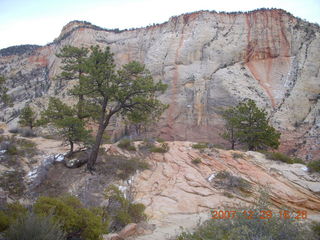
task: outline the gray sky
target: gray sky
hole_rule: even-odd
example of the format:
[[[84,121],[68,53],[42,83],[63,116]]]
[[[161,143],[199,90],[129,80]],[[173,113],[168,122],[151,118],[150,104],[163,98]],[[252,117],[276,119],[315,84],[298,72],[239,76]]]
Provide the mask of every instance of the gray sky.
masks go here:
[[[320,0],[160,0],[63,0],[0,0],[0,49],[13,45],[28,44],[33,44],[44,45],[53,41],[59,34],[63,26],[73,20],[84,20],[105,28],[118,28],[120,29],[145,26],[155,23],[161,23],[166,21],[172,16],[200,10],[233,11],[246,11],[264,7],[267,8],[281,8],[291,13],[296,16],[314,23],[320,24]]]

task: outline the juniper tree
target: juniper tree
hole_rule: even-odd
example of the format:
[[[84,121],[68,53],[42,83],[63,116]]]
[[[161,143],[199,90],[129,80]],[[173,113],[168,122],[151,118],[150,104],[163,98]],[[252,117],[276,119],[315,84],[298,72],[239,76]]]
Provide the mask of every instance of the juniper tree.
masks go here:
[[[267,115],[266,111],[258,108],[253,100],[249,100],[239,103],[237,106],[229,109],[224,112],[223,116],[226,121],[226,130],[224,134],[225,138],[231,142],[232,144],[236,141],[247,146],[248,150],[254,150],[263,149],[269,147],[277,149],[279,145],[280,133],[268,123]]]
[[[139,121],[147,118],[147,116],[157,111],[163,111],[166,106],[156,99],[156,94],[165,91],[168,86],[161,82],[155,83],[149,71],[141,64],[137,62],[131,62],[123,66],[120,70],[116,71],[113,56],[108,46],[104,51],[97,46],[91,48],[91,54],[86,63],[87,67],[86,70],[87,78],[83,86],[85,97],[96,109],[94,116],[98,123],[98,129],[88,162],[87,168],[91,171],[94,167],[97,157],[103,134],[110,121],[111,117],[117,114],[126,117]]]
[[[21,110],[19,124],[22,126],[30,127],[30,129],[33,129],[34,125],[35,125],[36,115],[35,113],[29,105],[27,106]]]

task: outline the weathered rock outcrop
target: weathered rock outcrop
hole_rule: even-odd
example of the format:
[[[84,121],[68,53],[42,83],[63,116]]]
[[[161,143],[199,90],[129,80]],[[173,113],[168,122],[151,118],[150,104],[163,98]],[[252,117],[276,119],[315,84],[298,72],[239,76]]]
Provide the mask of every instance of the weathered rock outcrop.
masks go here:
[[[221,109],[246,98],[254,99],[260,107],[266,108],[270,115],[272,124],[282,132],[282,150],[309,159],[314,159],[320,156],[319,146],[320,142],[320,74],[320,27],[298,19],[283,10],[273,9],[231,14],[202,11],[170,18],[168,22],[158,25],[125,31],[106,30],[85,22],[74,21],[68,24],[54,42],[44,47],[37,49],[31,54],[5,56],[0,58],[0,74],[4,74],[9,80],[10,93],[16,98],[15,106],[11,109],[2,110],[6,122],[14,118],[25,101],[33,101],[35,106],[42,107],[47,96],[54,95],[65,97],[68,83],[59,81],[54,79],[62,63],[55,55],[64,45],[87,46],[93,45],[110,46],[117,64],[124,64],[132,60],[142,61],[150,69],[155,79],[161,79],[170,86],[167,92],[159,98],[170,105],[160,123],[156,134],[168,140],[183,140],[221,142],[219,135],[223,122],[220,117]]]

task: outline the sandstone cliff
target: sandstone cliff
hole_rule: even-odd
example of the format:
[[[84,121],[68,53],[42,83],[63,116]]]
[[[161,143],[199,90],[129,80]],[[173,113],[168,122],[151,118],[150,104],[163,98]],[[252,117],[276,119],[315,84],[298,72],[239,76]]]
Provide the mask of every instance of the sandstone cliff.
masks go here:
[[[143,62],[151,71],[155,79],[161,79],[170,86],[167,92],[158,98],[171,105],[161,119],[156,134],[168,140],[183,140],[221,142],[219,134],[223,125],[220,115],[222,108],[232,105],[246,98],[254,99],[260,107],[266,108],[270,115],[272,124],[282,132],[282,142],[281,149],[307,159],[314,159],[320,157],[320,100],[320,27],[298,19],[283,10],[273,9],[231,14],[202,11],[170,18],[169,22],[144,28],[123,31],[103,29],[85,22],[74,21],[65,26],[61,34],[53,43],[23,54],[0,57],[0,73],[8,77],[9,93],[16,100],[13,108],[1,109],[3,119],[10,122],[18,116],[19,110],[25,102],[32,101],[35,106],[41,108],[48,96],[56,95],[67,98],[66,91],[69,83],[55,80],[55,76],[58,72],[62,62],[54,55],[65,45],[86,46],[95,45],[110,46],[115,55],[116,63],[120,65],[135,60]]]

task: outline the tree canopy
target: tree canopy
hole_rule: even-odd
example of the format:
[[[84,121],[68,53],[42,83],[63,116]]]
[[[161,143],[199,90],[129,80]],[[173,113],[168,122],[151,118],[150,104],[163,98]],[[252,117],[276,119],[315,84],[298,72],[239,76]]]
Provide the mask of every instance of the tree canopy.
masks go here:
[[[265,111],[258,108],[253,100],[247,100],[247,101],[239,103],[236,107],[230,108],[224,111],[222,116],[226,121],[226,129],[223,135],[222,135],[226,140],[230,141],[233,150],[236,142],[244,145],[250,150],[255,150],[264,149],[269,147],[277,149],[279,145],[280,133],[268,123],[267,114]]]
[[[41,113],[41,118],[37,124],[42,125],[51,124],[58,129],[59,133],[70,146],[69,154],[68,152],[67,157],[72,155],[74,151],[74,143],[86,143],[90,138],[90,131],[85,129],[85,125],[84,121],[78,118],[76,114],[76,110],[69,106],[65,104],[60,100],[56,98],[50,97],[49,104],[46,110]]]
[[[19,124],[22,126],[26,127],[30,127],[31,130],[34,127],[36,118],[36,114],[35,113],[29,105],[27,106],[21,110]]]

